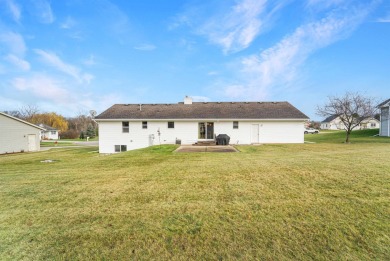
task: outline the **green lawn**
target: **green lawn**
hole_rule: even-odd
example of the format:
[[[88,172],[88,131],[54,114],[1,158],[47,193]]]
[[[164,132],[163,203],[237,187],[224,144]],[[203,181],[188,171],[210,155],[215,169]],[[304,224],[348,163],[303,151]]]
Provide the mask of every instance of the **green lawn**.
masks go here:
[[[345,130],[336,131],[334,130],[320,130],[320,134],[305,134],[305,141],[309,142],[322,143],[344,143],[346,138],[346,134]],[[390,137],[384,137],[374,136],[379,134],[379,129],[370,129],[368,130],[358,130],[352,131],[350,138],[350,143],[390,143]]]
[[[52,141],[41,141],[40,144],[41,147],[53,147],[57,146],[61,147],[66,146],[74,146],[73,142],[66,142],[56,141],[58,142]]]
[[[175,146],[160,146],[113,155],[99,155],[94,148],[77,148],[59,149],[36,153],[26,153],[0,156],[0,260],[173,260],[222,260],[243,259],[290,260],[390,260],[390,145],[387,140],[371,142],[366,136],[352,138],[352,144],[326,142],[313,144],[285,145],[238,146],[240,153],[173,153]],[[309,135],[317,139],[328,134]],[[51,163],[41,163],[48,159],[56,161]]]

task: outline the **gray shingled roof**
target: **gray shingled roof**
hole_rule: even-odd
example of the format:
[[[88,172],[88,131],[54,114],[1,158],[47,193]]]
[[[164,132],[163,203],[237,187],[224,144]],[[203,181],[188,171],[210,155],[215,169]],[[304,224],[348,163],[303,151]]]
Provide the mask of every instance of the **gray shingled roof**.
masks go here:
[[[390,99],[388,99],[378,105],[377,107],[379,108],[386,104],[390,102]]]
[[[340,116],[340,114],[335,114],[337,115],[332,115],[328,117],[324,120],[323,119],[322,123],[334,121],[333,120]]]
[[[287,102],[194,102],[191,104],[186,104],[182,103],[174,104],[118,104],[114,105],[96,117],[97,120],[110,119],[305,119],[309,119],[306,115]]]
[[[41,123],[42,124],[38,124],[38,126],[43,128],[47,130],[45,131],[56,131],[57,129],[45,124]]]

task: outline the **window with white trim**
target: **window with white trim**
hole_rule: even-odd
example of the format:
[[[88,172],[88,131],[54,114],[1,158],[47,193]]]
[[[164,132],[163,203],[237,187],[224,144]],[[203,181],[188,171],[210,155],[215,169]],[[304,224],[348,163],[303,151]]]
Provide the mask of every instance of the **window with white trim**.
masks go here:
[[[168,128],[174,128],[174,122],[168,122]]]
[[[239,122],[237,121],[233,121],[233,129],[238,129],[239,127]]]
[[[115,145],[115,152],[123,152],[127,151],[127,145]]]
[[[125,133],[129,133],[129,122],[122,122],[122,132]]]
[[[147,129],[148,123],[147,125],[147,121],[143,121],[142,124],[142,129]]]

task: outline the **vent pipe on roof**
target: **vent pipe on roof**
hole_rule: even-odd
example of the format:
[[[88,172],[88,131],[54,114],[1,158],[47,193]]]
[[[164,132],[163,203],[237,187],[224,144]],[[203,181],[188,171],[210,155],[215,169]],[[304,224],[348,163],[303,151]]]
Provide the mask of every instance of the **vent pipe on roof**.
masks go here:
[[[185,96],[184,100],[184,104],[188,105],[192,104],[192,98],[188,96]]]
[[[139,104],[139,110],[142,111],[142,104]]]

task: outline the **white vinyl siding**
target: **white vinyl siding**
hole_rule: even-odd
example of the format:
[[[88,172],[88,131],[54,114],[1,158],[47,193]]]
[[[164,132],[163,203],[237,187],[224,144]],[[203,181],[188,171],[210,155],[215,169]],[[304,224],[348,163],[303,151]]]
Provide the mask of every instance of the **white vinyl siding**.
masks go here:
[[[36,151],[40,151],[40,133],[41,129],[36,128],[32,126],[19,121],[0,114],[0,154],[9,153],[21,152]]]
[[[390,136],[390,121],[389,123],[390,118],[389,107],[383,107],[385,108],[381,108],[381,113],[380,132],[380,136]]]
[[[147,147],[151,145],[168,144],[175,144],[177,139],[181,139],[181,144],[186,145],[193,144],[198,141],[198,124],[203,120],[195,121],[184,121],[176,120],[174,128],[168,128],[168,121],[156,121],[148,120],[148,129],[143,129],[139,127],[143,121],[129,121],[129,127],[132,131],[129,134],[121,132],[121,122],[99,121],[99,149],[100,153],[115,153],[115,145],[121,144],[127,146],[127,150],[132,150]],[[258,139],[260,143],[304,143],[304,121],[239,121],[239,129],[232,129],[232,121],[218,121],[206,120],[214,123],[214,135],[225,134],[230,135],[230,144],[251,144],[251,126],[256,123],[259,127],[259,134]]]

